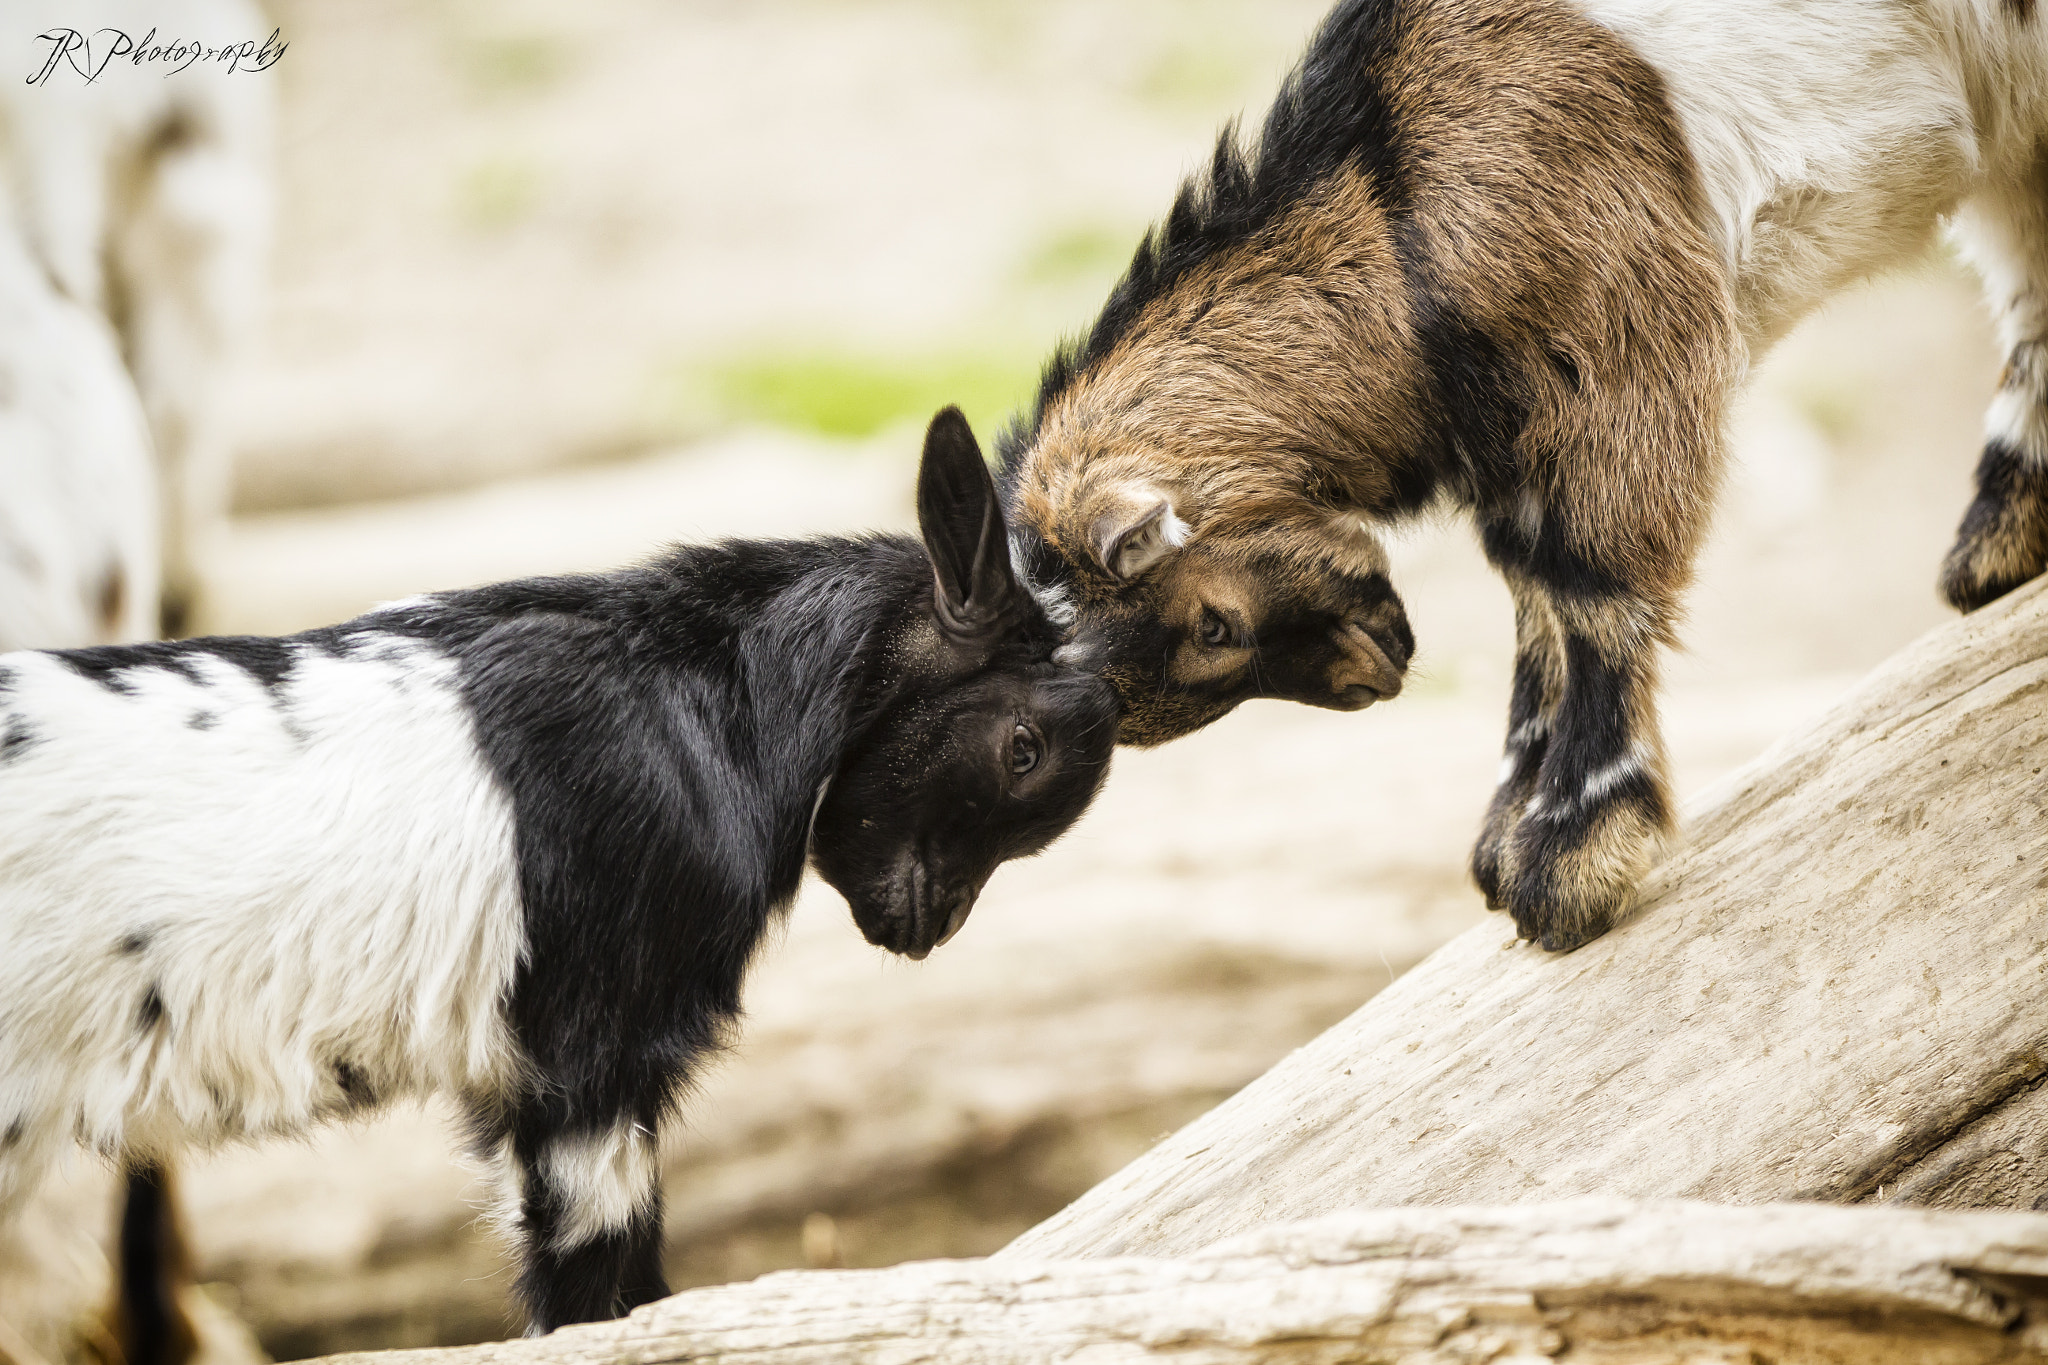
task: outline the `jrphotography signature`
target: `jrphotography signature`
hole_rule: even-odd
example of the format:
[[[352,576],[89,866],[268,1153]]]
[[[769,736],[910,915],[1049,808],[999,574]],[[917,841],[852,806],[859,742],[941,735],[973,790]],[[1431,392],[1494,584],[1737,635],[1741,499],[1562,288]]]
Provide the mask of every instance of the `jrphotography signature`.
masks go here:
[[[30,86],[47,83],[53,75],[67,69],[92,85],[113,61],[126,61],[137,69],[162,67],[164,76],[174,75],[202,62],[233,72],[261,72],[278,62],[288,46],[277,29],[259,43],[253,40],[217,45],[190,40],[165,40],[154,27],[138,41],[122,30],[105,28],[90,32],[60,27],[37,35],[36,41],[51,45],[37,70],[26,79]]]

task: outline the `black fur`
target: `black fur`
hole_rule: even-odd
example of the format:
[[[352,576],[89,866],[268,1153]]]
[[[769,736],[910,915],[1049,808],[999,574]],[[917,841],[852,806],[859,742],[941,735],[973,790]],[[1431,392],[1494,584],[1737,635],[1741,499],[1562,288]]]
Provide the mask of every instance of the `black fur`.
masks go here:
[[[1545,510],[1532,536],[1517,515],[1506,513],[1480,518],[1478,529],[1482,546],[1490,562],[1504,571],[1538,583],[1561,599],[1583,601],[1598,600],[1619,601],[1631,596],[1623,576],[1592,558],[1575,542],[1563,517],[1553,510]]]
[[[57,654],[75,672],[122,696],[135,690],[128,674],[136,669],[166,670],[196,684],[206,681],[197,661],[210,656],[240,669],[275,695],[288,679],[297,661],[299,649],[309,648],[341,653],[352,628],[343,626],[305,632],[291,637],[206,637],[71,649]]]
[[[1640,763],[1622,773],[1596,800],[1586,797],[1586,783],[1597,773],[1628,756],[1637,739],[1631,728],[1632,699],[1644,694],[1644,682],[1583,637],[1565,637],[1567,681],[1535,782],[1541,803],[1515,830],[1517,863],[1525,869],[1546,869],[1586,842],[1598,822],[1629,806],[1641,811],[1656,828],[1668,828],[1673,820],[1665,790],[1649,763]],[[1555,952],[1576,948],[1607,926],[1530,913],[1566,895],[1567,888],[1550,885],[1538,873],[1506,905],[1524,936]]]
[[[2003,438],[1987,441],[1975,473],[1976,495],[1962,518],[1956,541],[1943,566],[1941,586],[1945,598],[1960,611],[1972,611],[2008,593],[2048,568],[2048,473]]]
[[[366,1077],[357,1068],[346,1061],[337,1061],[332,1064],[332,1072],[336,1085],[342,1092],[351,1109],[368,1109],[376,1106],[378,1099],[376,1092]]]
[[[123,1365],[184,1365],[195,1353],[194,1329],[177,1300],[177,1286],[190,1278],[168,1172],[152,1164],[131,1165],[125,1172],[125,1198],[118,1240],[116,1279],[118,1294],[115,1330]]]
[[[1516,367],[1495,340],[1471,323],[1435,280],[1435,272],[1420,234],[1401,228],[1396,235],[1396,250],[1408,283],[1416,338],[1435,391],[1427,408],[1434,420],[1433,440],[1410,451],[1394,468],[1397,503],[1384,510],[1390,515],[1418,511],[1447,491],[1463,504],[1484,510],[1505,509],[1526,485],[1519,445],[1530,407]]]
[[[1050,663],[1061,634],[1010,577],[1000,512],[963,420],[950,410],[934,423],[920,485],[927,546],[899,537],[686,547],[645,568],[599,577],[541,580],[444,595],[379,623],[432,641],[455,658],[485,752],[513,802],[528,948],[506,1009],[543,1085],[472,1114],[486,1146],[507,1138],[526,1172],[527,1266],[520,1283],[539,1326],[606,1317],[661,1293],[658,1207],[645,1226],[562,1252],[548,1233],[561,1214],[541,1161],[548,1142],[632,1122],[652,1134],[738,1017],[743,976],[771,920],[794,895],[808,854],[851,903],[864,934],[897,951],[923,957],[1000,860],[1039,850],[1081,813],[1101,780],[1114,739],[1114,701],[1104,683]],[[1027,724],[1045,745],[1032,788],[1005,787],[1013,726]]]
[[[1545,661],[1524,649],[1517,654],[1511,689],[1506,757],[1511,767],[1492,797],[1482,835],[1474,850],[1472,873],[1491,910],[1507,909],[1502,893],[1501,861],[1505,851],[1501,843],[1514,828],[1515,818],[1527,805],[1547,756],[1551,730],[1545,718],[1547,685]],[[1519,618],[1527,608],[1518,606],[1518,632],[1524,641],[1533,634]]]
[[[40,739],[24,717],[9,716],[0,721],[0,765],[24,756]]]

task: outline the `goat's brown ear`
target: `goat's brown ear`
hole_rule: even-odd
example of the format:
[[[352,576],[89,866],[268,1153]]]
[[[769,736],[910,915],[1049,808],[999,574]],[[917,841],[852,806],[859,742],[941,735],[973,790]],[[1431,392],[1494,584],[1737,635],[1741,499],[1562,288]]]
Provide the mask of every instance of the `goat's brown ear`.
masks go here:
[[[982,638],[1002,628],[1021,592],[1010,563],[1007,528],[990,474],[969,424],[957,407],[949,407],[936,414],[927,432],[919,475],[918,506],[920,530],[933,565],[935,614],[941,628],[958,639]]]
[[[1120,581],[1134,580],[1185,543],[1191,528],[1176,513],[1171,496],[1147,487],[1121,490],[1115,507],[1095,517],[1089,532],[1098,561],[1106,572]]]

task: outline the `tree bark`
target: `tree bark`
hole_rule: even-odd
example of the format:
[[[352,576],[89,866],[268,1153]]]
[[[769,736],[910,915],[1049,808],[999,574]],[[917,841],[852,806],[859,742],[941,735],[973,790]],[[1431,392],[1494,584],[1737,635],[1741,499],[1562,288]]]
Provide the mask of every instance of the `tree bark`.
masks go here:
[[[1601,940],[1561,958],[1515,943],[1505,920],[1470,931],[1272,1071],[998,1254],[1015,1259],[1185,1254],[1248,1228],[1360,1205],[1527,1202],[1585,1194],[1693,1198],[1738,1204],[1776,1200],[1895,1201],[1966,1207],[2048,1206],[2048,1009],[2048,827],[2042,771],[2048,764],[2048,588],[2038,582],[1902,651],[1825,716],[1704,795],[1687,821],[1690,836],[1645,883],[1638,914]]]
[[[1927,1365],[2048,1360],[2048,1216],[1778,1205],[1753,1208],[1595,1199],[1529,1207],[1358,1211],[1252,1233],[1183,1259],[1129,1258],[1050,1262],[1023,1259],[921,1262],[885,1270],[788,1272],[678,1295],[617,1322],[565,1329],[532,1341],[332,1359],[385,1365],[601,1365],[742,1360],[757,1365],[852,1361],[992,1365],[1027,1362],[1370,1362],[1376,1365],[1449,1365],[1453,1362],[1771,1362]]]

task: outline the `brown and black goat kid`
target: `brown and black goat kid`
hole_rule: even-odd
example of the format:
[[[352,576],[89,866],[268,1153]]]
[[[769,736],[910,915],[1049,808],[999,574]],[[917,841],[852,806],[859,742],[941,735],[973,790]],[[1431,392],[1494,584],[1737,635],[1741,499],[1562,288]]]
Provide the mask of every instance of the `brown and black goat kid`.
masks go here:
[[[1071,649],[1117,687],[1124,743],[1155,744],[1204,726],[1251,696],[1351,709],[1398,693],[1414,643],[1374,528],[1440,506],[1467,510],[1516,604],[1518,651],[1503,775],[1473,856],[1477,882],[1526,938],[1562,951],[1603,933],[1626,904],[1674,820],[1654,705],[1659,647],[1668,644],[1723,466],[1723,413],[1748,364],[1830,292],[1921,251],[1947,217],[1984,272],[2012,358],[1971,507],[1942,582],[1950,601],[1970,610],[2048,566],[2048,152],[2048,20],[2025,5],[1749,0],[1344,0],[1325,21],[1248,148],[1230,132],[1143,245],[1090,332],[1053,358],[1030,417],[1005,435],[1001,453],[1020,566],[1078,619]]]

